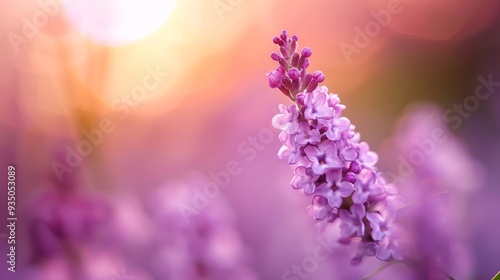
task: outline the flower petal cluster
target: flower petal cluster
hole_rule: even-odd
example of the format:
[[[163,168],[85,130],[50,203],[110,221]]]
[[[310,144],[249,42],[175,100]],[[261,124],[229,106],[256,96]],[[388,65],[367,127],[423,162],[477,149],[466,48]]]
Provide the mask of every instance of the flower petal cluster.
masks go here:
[[[303,48],[300,54],[296,52],[298,37],[294,35],[290,39],[284,30],[273,42],[279,46],[280,53],[273,52],[270,57],[279,63],[278,68],[267,75],[270,88],[277,88],[295,102],[290,105],[279,105],[279,112],[272,121],[275,128],[281,130],[279,138],[283,144],[278,153],[278,157],[288,162],[294,169],[294,175],[291,181],[291,186],[312,197],[312,204],[309,208],[309,212],[313,218],[317,220],[320,228],[335,221],[340,221],[341,236],[346,239],[359,239],[363,244],[353,262],[359,262],[364,255],[376,255],[380,260],[402,259],[393,232],[396,211],[392,201],[396,201],[397,192],[394,187],[387,183],[384,177],[375,167],[378,157],[370,148],[366,142],[361,142],[359,133],[355,133],[355,127],[348,118],[342,116],[345,105],[341,104],[337,94],[330,94],[327,86],[318,86],[325,78],[322,72],[317,71],[310,75],[306,69],[309,65],[309,58],[313,52],[308,48]]]

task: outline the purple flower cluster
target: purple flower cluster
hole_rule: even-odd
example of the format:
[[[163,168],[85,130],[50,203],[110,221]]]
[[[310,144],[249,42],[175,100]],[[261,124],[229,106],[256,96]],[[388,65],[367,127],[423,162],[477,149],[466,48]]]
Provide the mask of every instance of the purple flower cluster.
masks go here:
[[[407,198],[407,205],[398,209],[398,215],[406,231],[404,237],[406,244],[411,246],[405,256],[406,272],[396,279],[450,279],[447,274],[452,275],[458,279],[478,279],[482,277],[472,276],[471,259],[472,255],[470,245],[466,242],[471,226],[466,222],[470,216],[470,196],[482,187],[481,165],[472,158],[466,148],[447,126],[442,117],[444,112],[435,105],[420,103],[408,107],[404,116],[399,122],[394,134],[387,141],[387,148],[383,154],[389,159],[395,155],[400,155],[392,167],[388,167],[399,174],[394,176],[401,194]],[[417,153],[422,153],[422,162],[415,161]],[[401,172],[403,164],[409,169]],[[484,211],[480,211],[482,217]]]
[[[309,75],[306,70],[309,65],[309,58],[313,52],[308,48],[303,48],[300,54],[296,52],[298,39],[295,35],[288,39],[288,32],[284,31],[272,41],[279,46],[280,53],[273,52],[270,57],[279,63],[278,68],[267,75],[270,87],[279,89],[295,103],[290,105],[279,105],[279,112],[273,119],[273,125],[281,131],[279,138],[283,144],[278,153],[279,158],[285,160],[294,167],[294,176],[290,183],[293,188],[302,190],[304,194],[312,196],[312,204],[309,208],[311,216],[317,220],[320,228],[335,221],[340,221],[342,239],[345,243],[355,239],[361,240],[358,252],[352,263],[359,263],[364,255],[376,255],[380,260],[402,259],[397,238],[399,229],[395,223],[396,213],[397,190],[385,180],[375,167],[379,155],[370,150],[368,143],[360,142],[360,134],[355,132],[355,126],[341,113],[345,108],[336,94],[330,94],[327,87],[317,85],[325,79],[323,72],[317,71]]]
[[[224,197],[221,195],[213,200],[211,205],[195,216],[193,216],[188,225],[178,210],[179,205],[190,203],[193,194],[189,191],[191,185],[206,184],[205,178],[193,178],[185,182],[181,180],[168,183],[155,190],[149,200],[150,209],[149,214],[157,227],[155,231],[161,233],[154,239],[156,248],[149,251],[153,258],[152,269],[155,273],[155,279],[202,279],[206,280],[213,279],[230,279],[253,280],[258,278],[247,263],[248,259],[247,249],[234,225],[235,221],[232,211]]]
[[[75,247],[81,244],[91,244],[100,238],[100,234],[106,226],[111,221],[111,208],[107,201],[103,198],[98,196],[87,196],[71,191],[58,191],[48,191],[42,194],[34,200],[31,216],[29,220],[30,236],[30,240],[32,244],[33,260],[35,261],[64,254],[68,247]]]

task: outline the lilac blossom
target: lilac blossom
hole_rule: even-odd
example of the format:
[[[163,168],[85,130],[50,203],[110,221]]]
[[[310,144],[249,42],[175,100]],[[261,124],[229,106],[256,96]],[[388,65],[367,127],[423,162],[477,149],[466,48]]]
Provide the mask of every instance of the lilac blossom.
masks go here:
[[[396,213],[396,209],[393,207],[386,207],[382,213],[373,212],[366,215],[366,217],[370,223],[372,230],[371,235],[373,239],[377,241],[381,240],[384,236],[389,235],[392,231],[392,225],[395,219]]]
[[[273,125],[281,131],[279,138],[283,145],[278,152],[278,157],[293,166],[295,175],[290,184],[295,189],[301,189],[304,194],[312,196],[312,204],[308,207],[309,213],[317,222],[317,227],[321,229],[330,224],[339,223],[344,242],[349,244],[350,238],[355,239],[361,243],[353,263],[357,263],[365,256],[374,256],[382,245],[383,237],[387,237],[395,224],[392,216],[378,219],[385,207],[394,207],[393,202],[399,201],[396,189],[386,182],[383,175],[375,168],[379,156],[372,151],[367,143],[360,141],[360,136],[349,119],[342,115],[345,108],[337,94],[331,94],[326,86],[319,86],[325,79],[325,75],[320,71],[316,71],[311,74],[307,72],[312,52],[308,47],[297,52],[298,36],[289,37],[287,32],[283,31],[280,35],[274,38],[273,42],[278,45],[279,52],[273,52],[270,57],[280,65],[267,75],[270,88],[277,88],[295,103],[288,105],[279,105],[280,113],[273,118]],[[389,260],[399,255],[399,248],[392,240],[390,257],[386,258],[387,246],[380,250],[383,260]],[[368,217],[372,220],[371,224]]]
[[[188,205],[193,201],[191,187],[198,187],[183,182],[168,182],[143,196],[134,193],[117,195],[112,198],[87,195],[65,190],[47,192],[38,197],[34,202],[33,213],[29,221],[33,247],[32,263],[22,275],[27,279],[43,280],[48,279],[123,279],[129,274],[130,279],[167,279],[218,280],[231,279],[252,280],[257,279],[256,274],[247,263],[249,259],[248,251],[235,226],[235,219],[228,204],[221,195],[213,200],[207,208],[192,217],[187,225],[179,206]]]
[[[196,215],[191,216],[188,224],[180,211],[180,205],[188,205],[192,200],[192,194],[190,188],[206,183],[204,178],[194,179],[183,181],[172,181],[163,185],[152,193],[148,200],[149,214],[156,226],[154,240],[151,265],[156,279],[239,279],[250,280],[257,279],[255,274],[247,265],[248,256],[247,249],[234,225],[235,218],[225,199],[220,195],[205,209]]]
[[[361,204],[354,204],[350,207],[350,211],[343,209],[339,210],[339,216],[342,222],[340,226],[341,228],[341,234],[345,237],[349,237],[354,234],[359,237],[363,236],[365,232],[365,225],[362,219],[365,217],[366,213],[365,207]]]
[[[310,120],[315,120],[320,118],[329,119],[332,117],[332,110],[329,106],[325,106],[327,98],[327,93],[320,91],[313,91],[312,93],[304,96],[304,100],[305,106],[304,115],[305,119]]]
[[[302,122],[299,126],[299,128],[300,132],[296,134],[296,141],[299,145],[303,146],[309,143],[313,145],[320,143],[321,138],[321,134],[318,129],[314,127],[307,123]]]
[[[312,163],[312,169],[315,174],[320,175],[324,174],[327,169],[338,169],[342,167],[342,163],[338,157],[335,143],[327,141],[321,143],[317,146],[309,145],[304,148],[304,152],[307,157]]]
[[[380,245],[376,248],[375,255],[381,260],[388,260],[392,258],[396,260],[403,260],[403,255],[402,255],[399,242],[400,242],[401,237],[398,233],[400,229],[398,227],[394,227],[389,233],[384,235],[380,240]],[[372,235],[373,237],[373,232]]]
[[[356,265],[360,264],[364,257],[366,256],[371,257],[371,256],[375,256],[377,248],[378,247],[376,243],[369,240],[362,240],[366,242],[360,242],[359,241],[356,255],[351,259],[351,264]]]
[[[341,117],[332,121],[332,124],[328,129],[326,133],[327,138],[333,141],[335,141],[341,139],[343,133],[349,130],[350,126],[350,120],[345,117]]]
[[[366,167],[370,167],[374,166],[377,162],[378,160],[378,156],[375,152],[371,151],[370,150],[369,145],[365,142],[359,144],[359,158],[363,163]]]
[[[301,149],[300,145],[297,144],[290,135],[286,135],[282,138],[284,138],[283,145],[278,152],[278,156],[280,159],[284,159],[288,161],[289,164],[294,164],[298,162],[301,157]]]
[[[380,259],[391,258],[398,259],[404,257],[408,268],[407,274],[398,278],[405,279],[450,279],[448,275],[461,279],[472,279],[477,277],[471,276],[471,253],[465,242],[469,228],[462,221],[471,207],[466,207],[470,195],[481,186],[481,173],[477,162],[470,157],[466,149],[448,128],[442,118],[443,112],[434,105],[421,104],[410,107],[397,127],[394,134],[388,141],[387,159],[396,154],[408,159],[411,154],[422,151],[422,143],[426,143],[427,152],[424,164],[415,164],[409,160],[411,172],[392,176],[397,181],[401,194],[408,198],[406,203],[397,210],[400,226],[395,227],[383,237],[375,255]],[[392,219],[380,212],[381,218],[371,214],[366,216],[375,228]],[[389,190],[388,198],[392,199],[393,190]],[[398,255],[402,252],[398,248],[403,248],[403,256]],[[441,138],[431,138],[439,134]]]
[[[355,148],[354,148],[344,139],[343,138],[341,142],[340,139],[337,143],[339,144],[337,145],[338,151],[338,155],[341,160],[345,162],[351,162],[355,161],[358,155],[358,153]]]
[[[280,103],[279,109],[280,113],[273,117],[273,125],[278,128],[282,130],[289,135],[297,132],[299,126],[297,118],[298,116],[298,112],[296,107],[292,105],[286,106]]]
[[[26,267],[26,271],[22,271],[23,279],[105,279],[97,277],[89,267],[93,266],[92,261],[109,252],[110,247],[109,236],[110,225],[114,218],[112,206],[109,200],[102,194],[89,194],[79,191],[70,183],[51,190],[46,190],[35,196],[30,207],[28,223],[29,229],[29,243],[31,247],[30,263]],[[100,264],[104,268],[108,264]],[[92,254],[92,258],[87,257]]]
[[[382,186],[376,184],[378,174],[370,170],[365,169],[360,174],[358,178],[354,184],[354,189],[355,189],[354,193],[352,197],[354,203],[362,204],[369,201],[367,200],[371,197],[375,197],[385,192],[385,189],[382,188]]]
[[[312,200],[312,204],[307,207],[310,216],[319,221],[316,226],[320,231],[328,224],[334,221],[338,218],[338,208],[334,208],[330,206],[327,199],[323,196],[319,195],[314,195]]]
[[[292,179],[291,184],[292,187],[296,189],[302,189],[304,193],[308,195],[313,193],[316,187],[315,183],[319,176],[313,173],[311,168],[307,168],[303,166],[299,166],[294,171],[295,175]]]
[[[110,204],[102,197],[79,194],[73,191],[59,190],[47,191],[38,196],[33,203],[33,208],[29,223],[31,239],[34,254],[32,258],[37,259],[57,256],[64,253],[65,246],[74,247],[81,243],[90,243],[95,241],[99,238],[99,234],[105,229],[112,217]]]
[[[342,199],[350,196],[354,189],[353,184],[350,182],[342,180],[342,172],[339,168],[338,170],[329,170],[325,176],[326,182],[320,185],[316,190],[316,194],[324,196],[328,201],[331,207],[339,208],[342,203]]]

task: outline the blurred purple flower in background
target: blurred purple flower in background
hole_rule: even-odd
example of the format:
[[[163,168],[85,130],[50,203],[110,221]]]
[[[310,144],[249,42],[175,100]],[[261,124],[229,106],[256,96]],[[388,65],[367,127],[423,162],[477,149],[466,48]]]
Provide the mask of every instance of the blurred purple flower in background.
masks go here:
[[[156,273],[156,279],[237,279],[248,280],[257,279],[255,274],[247,265],[249,255],[247,250],[234,226],[235,218],[232,211],[222,195],[217,196],[206,209],[195,215],[193,215],[187,224],[178,207],[182,203],[189,203],[192,199],[191,188],[203,185],[204,179],[193,179],[191,185],[180,181],[167,183],[152,192],[146,204],[153,222],[156,226],[155,249],[151,251],[152,270]]]
[[[221,195],[213,200],[209,206],[187,223],[178,208],[181,203],[186,203],[192,199],[191,188],[196,186],[185,182],[173,180],[155,189],[146,196],[126,195],[106,199],[102,196],[92,195],[59,189],[43,193],[36,201],[31,226],[34,265],[26,273],[26,279],[92,279],[112,280],[127,277],[131,279],[235,279],[249,280],[258,278],[248,265],[249,255],[247,250],[234,226],[235,219],[230,208]],[[201,183],[195,180],[193,184]]]
[[[98,240],[104,229],[111,219],[111,209],[109,204],[102,197],[79,194],[74,191],[60,190],[48,191],[40,195],[32,205],[33,209],[30,227],[30,233],[33,246],[33,259],[35,260],[62,254],[68,249],[79,244],[86,244]]]
[[[402,195],[407,199],[407,203],[397,211],[404,231],[397,232],[405,242],[405,263],[408,269],[405,279],[445,279],[450,275],[458,279],[468,279],[472,276],[471,251],[466,245],[469,231],[464,221],[468,198],[482,186],[483,176],[479,164],[469,156],[465,148],[447,127],[442,118],[443,112],[433,105],[421,104],[410,107],[391,138],[386,143],[385,158],[396,160],[389,169],[397,172],[394,178]],[[420,155],[422,160],[416,160]]]

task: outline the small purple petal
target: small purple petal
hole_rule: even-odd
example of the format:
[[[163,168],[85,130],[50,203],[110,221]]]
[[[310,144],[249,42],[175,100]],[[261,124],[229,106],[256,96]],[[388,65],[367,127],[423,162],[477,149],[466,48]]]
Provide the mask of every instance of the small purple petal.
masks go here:
[[[353,193],[354,189],[354,187],[352,183],[345,181],[343,181],[337,184],[338,190],[339,195],[344,198],[349,196]]]

